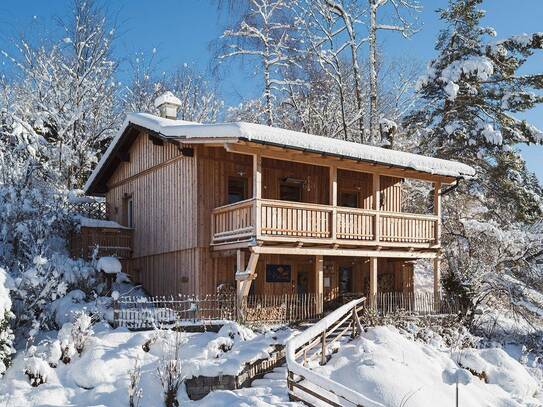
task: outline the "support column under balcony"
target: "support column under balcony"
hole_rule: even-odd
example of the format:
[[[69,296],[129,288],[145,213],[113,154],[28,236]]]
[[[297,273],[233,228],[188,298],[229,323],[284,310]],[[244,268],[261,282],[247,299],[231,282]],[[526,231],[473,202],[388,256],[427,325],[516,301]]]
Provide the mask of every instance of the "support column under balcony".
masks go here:
[[[378,257],[370,257],[369,261],[370,263],[370,278],[369,301],[369,306],[374,309],[378,308],[377,307],[377,291],[378,289],[377,284],[378,262]]]

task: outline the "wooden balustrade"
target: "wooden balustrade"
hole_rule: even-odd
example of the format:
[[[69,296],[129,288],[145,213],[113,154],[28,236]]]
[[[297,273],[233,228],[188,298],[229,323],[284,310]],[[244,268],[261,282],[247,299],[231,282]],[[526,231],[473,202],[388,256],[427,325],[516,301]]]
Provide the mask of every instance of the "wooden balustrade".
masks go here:
[[[372,211],[358,210],[351,208],[337,208],[337,225],[336,236],[338,239],[359,240],[375,240],[374,231],[375,215]]]
[[[216,243],[224,241],[241,240],[251,237],[255,233],[254,222],[254,213],[255,199],[249,199],[237,203],[231,204],[214,209],[212,216],[212,240]]]
[[[331,237],[330,216],[333,210],[331,206],[273,200],[262,200],[261,209],[261,231],[262,235],[273,235],[302,237],[321,238],[327,238]]]
[[[212,215],[212,244],[230,243],[255,238],[272,240],[277,238],[298,240],[305,239],[316,242],[320,240],[326,243],[355,241],[379,243],[385,246],[389,244],[421,244],[431,246],[438,242],[438,217],[434,215],[423,215],[353,208],[265,199],[257,200],[255,198],[216,208]],[[260,219],[260,224],[256,225],[256,219]],[[335,215],[335,228],[333,220]]]

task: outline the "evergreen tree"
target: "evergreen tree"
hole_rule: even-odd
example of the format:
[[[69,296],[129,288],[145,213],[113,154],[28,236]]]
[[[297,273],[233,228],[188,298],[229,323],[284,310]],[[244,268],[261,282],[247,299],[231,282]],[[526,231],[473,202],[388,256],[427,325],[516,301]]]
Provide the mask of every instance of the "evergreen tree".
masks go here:
[[[520,74],[519,71],[534,50],[543,48],[543,33],[518,36],[498,41],[490,39],[497,34],[492,28],[480,26],[485,12],[479,8],[483,0],[450,0],[448,9],[438,11],[448,26],[439,35],[436,48],[439,53],[438,57],[430,62],[427,73],[417,82],[417,90],[425,102],[421,108],[406,119],[406,123],[420,139],[421,152],[444,158],[460,159],[478,169],[478,178],[471,183],[471,193],[476,193],[486,207],[499,217],[514,215],[517,220],[524,221],[537,219],[541,214],[541,189],[535,177],[527,172],[522,156],[513,148],[520,143],[543,143],[543,133],[527,121],[516,118],[515,113],[527,111],[543,101],[543,97],[537,93],[543,88],[543,74]]]

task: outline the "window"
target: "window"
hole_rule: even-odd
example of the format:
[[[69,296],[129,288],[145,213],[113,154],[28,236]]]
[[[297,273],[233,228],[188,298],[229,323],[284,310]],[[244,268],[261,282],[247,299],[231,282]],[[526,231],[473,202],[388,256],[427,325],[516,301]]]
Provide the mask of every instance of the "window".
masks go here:
[[[133,228],[134,226],[134,217],[133,198],[131,194],[126,194],[123,198],[123,203],[122,222],[128,227]]]
[[[359,195],[357,191],[343,191],[340,193],[339,200],[339,206],[354,208],[358,208],[359,206]]]
[[[134,226],[133,207],[133,198],[131,197],[127,199],[127,225],[129,228],[133,228]]]
[[[303,182],[291,182],[282,180],[280,184],[280,200],[299,202],[303,201],[302,200],[302,196]]]
[[[228,204],[230,204],[242,201],[248,198],[248,179],[245,177],[228,177]]]

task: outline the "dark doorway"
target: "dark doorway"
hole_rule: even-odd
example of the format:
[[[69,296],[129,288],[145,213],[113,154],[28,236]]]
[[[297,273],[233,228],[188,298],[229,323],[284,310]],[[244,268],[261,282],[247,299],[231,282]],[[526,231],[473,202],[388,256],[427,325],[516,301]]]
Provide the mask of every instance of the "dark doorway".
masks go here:
[[[339,286],[340,292],[341,294],[348,293],[352,292],[352,267],[347,267],[343,266],[339,268]]]
[[[308,272],[298,272],[297,275],[297,293],[300,294],[307,294],[309,291],[309,277]]]

